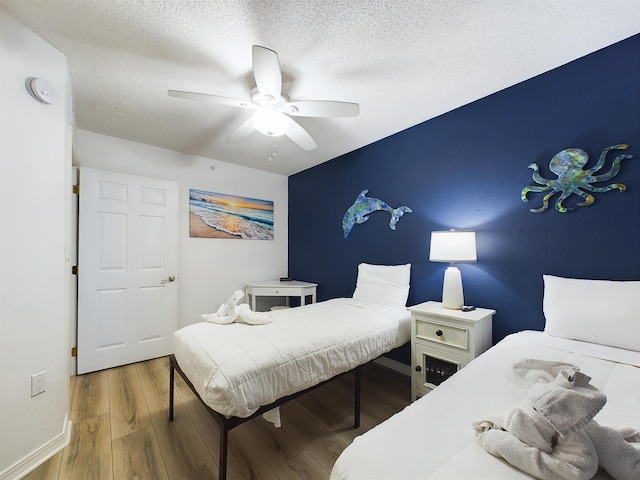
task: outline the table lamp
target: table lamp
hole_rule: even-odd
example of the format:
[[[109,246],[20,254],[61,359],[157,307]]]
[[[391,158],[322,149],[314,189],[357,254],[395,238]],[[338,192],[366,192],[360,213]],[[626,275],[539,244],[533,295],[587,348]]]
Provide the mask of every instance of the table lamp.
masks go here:
[[[442,303],[445,308],[459,310],[464,304],[464,300],[461,276],[459,269],[454,266],[454,262],[474,262],[477,260],[476,251],[475,232],[471,231],[457,231],[453,229],[449,231],[433,231],[431,234],[430,255],[429,260],[435,262],[450,262],[451,264],[445,271],[443,286]]]

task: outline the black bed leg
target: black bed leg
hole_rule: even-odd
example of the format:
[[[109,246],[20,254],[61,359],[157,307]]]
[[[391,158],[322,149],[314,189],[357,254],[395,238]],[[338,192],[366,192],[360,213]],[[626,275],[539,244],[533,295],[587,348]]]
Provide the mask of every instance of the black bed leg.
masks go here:
[[[219,467],[219,471],[218,480],[226,480],[227,456],[228,430],[225,424],[220,424],[220,448]]]
[[[173,421],[174,417],[174,383],[175,373],[174,360],[172,356],[170,359],[170,372],[169,405],[169,421]]]
[[[354,417],[354,428],[358,428],[360,425],[360,410],[361,404],[360,400],[361,394],[361,368],[357,367],[355,371],[355,394]]]

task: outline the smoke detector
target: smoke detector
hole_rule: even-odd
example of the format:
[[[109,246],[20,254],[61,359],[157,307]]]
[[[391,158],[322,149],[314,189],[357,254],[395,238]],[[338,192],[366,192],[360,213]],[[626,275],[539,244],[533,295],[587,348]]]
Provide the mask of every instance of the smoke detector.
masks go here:
[[[33,77],[26,78],[25,85],[27,90],[32,97],[38,101],[45,104],[53,104],[56,99],[56,92],[54,86],[48,81],[44,79]]]

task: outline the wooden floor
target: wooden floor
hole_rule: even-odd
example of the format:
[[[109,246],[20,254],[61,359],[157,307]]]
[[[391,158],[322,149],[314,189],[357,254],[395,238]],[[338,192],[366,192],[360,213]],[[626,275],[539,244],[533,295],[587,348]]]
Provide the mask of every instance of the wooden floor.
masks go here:
[[[73,428],[70,445],[25,477],[29,480],[128,480],[137,479],[161,480],[166,479],[193,480],[216,479],[219,451],[218,426],[186,385],[176,376],[175,421],[168,423],[168,357],[71,378],[71,417]],[[276,428],[262,418],[256,418],[229,432],[228,479],[328,479],[332,467],[339,454],[354,438],[402,409],[410,402],[410,378],[376,363],[363,367],[361,427],[353,430],[353,374],[349,374],[281,406],[282,428]]]

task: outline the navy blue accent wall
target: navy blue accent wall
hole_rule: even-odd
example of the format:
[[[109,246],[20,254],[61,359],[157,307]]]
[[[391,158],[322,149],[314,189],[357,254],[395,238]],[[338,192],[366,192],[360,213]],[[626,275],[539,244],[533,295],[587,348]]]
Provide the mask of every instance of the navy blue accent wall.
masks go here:
[[[408,304],[441,299],[443,274],[447,264],[428,262],[430,231],[453,228],[476,230],[478,263],[460,264],[466,303],[498,310],[493,323],[494,342],[515,331],[544,328],[542,275],[623,280],[640,278],[640,34],[626,40],[365,147],[289,177],[289,275],[296,279],[317,282],[319,300],[352,295],[360,262],[383,264],[412,263],[411,286]],[[541,206],[542,194],[531,194],[529,205],[520,200],[521,189],[533,182],[528,164],[538,163],[542,177],[556,178],[549,170],[549,160],[561,150],[572,147],[586,149],[590,157],[587,168],[593,166],[603,148],[620,143],[630,144],[628,151],[610,153],[601,174],[609,170],[612,158],[621,153],[633,154],[634,158],[622,162],[620,173],[611,182],[627,184],[626,192],[595,193],[595,204],[562,214],[551,207],[543,213],[530,213],[529,208]],[[390,213],[374,212],[366,223],[356,225],[348,238],[343,238],[341,223],[344,214],[363,189],[392,206],[408,205],[413,211],[398,222],[396,232],[389,228]],[[577,203],[575,194],[565,204],[571,206]],[[410,363],[406,351],[400,360]]]

